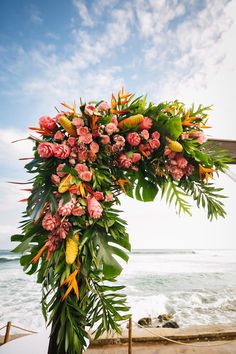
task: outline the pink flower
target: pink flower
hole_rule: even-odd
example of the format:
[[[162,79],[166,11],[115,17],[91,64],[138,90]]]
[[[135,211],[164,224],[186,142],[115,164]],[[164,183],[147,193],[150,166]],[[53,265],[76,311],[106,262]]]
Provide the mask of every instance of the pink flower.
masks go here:
[[[88,167],[84,164],[78,164],[75,166],[75,170],[79,173],[77,174],[81,174],[83,172],[88,171]]]
[[[191,138],[198,138],[197,140],[199,144],[202,144],[207,141],[207,137],[204,133],[200,131],[195,131],[197,132],[193,132],[188,136]]]
[[[96,219],[101,217],[103,210],[101,204],[93,197],[87,199],[87,206],[89,214],[90,217]]]
[[[50,253],[54,252],[57,248],[60,242],[60,238],[59,238],[58,234],[49,234],[48,237],[48,239],[46,243],[47,247],[50,252]],[[46,260],[48,260],[48,256],[47,254]]]
[[[84,112],[85,114],[89,115],[93,115],[96,110],[95,106],[91,105],[86,105]]]
[[[92,173],[89,171],[85,171],[80,173],[80,178],[84,181],[89,182],[92,178]]]
[[[165,147],[164,154],[166,157],[167,155],[169,159],[173,159],[176,155],[176,152],[174,152],[170,149],[167,147]]]
[[[110,137],[107,135],[101,135],[101,143],[105,145],[109,143],[110,143]]]
[[[152,138],[154,139],[159,140],[160,136],[160,133],[157,131],[156,131],[152,133]]]
[[[71,151],[70,147],[64,144],[59,144],[61,145],[57,144],[59,145],[54,145],[54,156],[57,158],[61,159],[65,159],[70,155]]]
[[[57,213],[53,217],[50,211],[48,211],[44,217],[42,223],[42,227],[48,231],[51,231],[58,227],[60,224],[60,219]]]
[[[44,143],[40,143],[37,150],[39,154],[39,156],[44,158],[48,158],[52,156],[53,156],[54,152],[54,145],[52,143],[48,143],[44,142],[46,143],[42,142]]]
[[[56,171],[58,176],[60,177],[64,177],[67,173],[66,173],[62,171],[61,171],[65,166],[65,164],[59,164],[57,167]]]
[[[189,138],[189,133],[187,132],[183,132],[181,135],[181,139],[184,140]]]
[[[54,174],[51,175],[51,180],[53,184],[58,185],[60,184],[60,177],[58,175]]]
[[[140,161],[141,157],[141,154],[139,153],[133,153],[132,157],[131,155],[131,161],[134,163],[138,163],[136,162]]]
[[[115,137],[113,138],[116,143],[117,144],[123,147],[125,144],[125,138],[123,136],[116,134],[118,135],[113,136]]]
[[[128,158],[127,157],[123,152],[119,157],[118,160],[119,163],[122,168],[129,168],[131,165],[131,160]]]
[[[86,134],[80,136],[79,139],[79,141],[84,143],[86,144],[90,144],[92,141],[92,134],[88,133],[89,134],[84,135]]]
[[[145,129],[149,130],[152,126],[153,122],[152,124],[152,119],[148,117],[144,117],[143,121],[138,125],[138,129],[141,130]]]
[[[94,142],[91,142],[90,146],[90,150],[94,153],[96,154],[96,152],[97,154],[99,150],[99,146],[96,142],[92,141]]]
[[[64,140],[65,137],[63,133],[62,135],[62,133],[59,129],[54,135],[54,139],[57,140],[62,140],[60,141]]]
[[[81,161],[86,161],[88,157],[88,154],[86,150],[82,150],[78,152],[78,160]]]
[[[179,155],[177,155],[175,159],[176,159],[177,165],[179,168],[183,169],[187,166],[188,162],[183,156]]]
[[[75,118],[72,120],[72,124],[77,128],[82,127],[84,125],[84,121],[80,118]]]
[[[182,169],[181,169],[176,166],[174,166],[170,168],[170,172],[173,178],[173,179],[178,181],[179,180],[183,177],[184,173]]]
[[[92,151],[88,151],[88,158],[89,162],[92,162],[96,161],[97,157],[97,155]]]
[[[81,127],[77,129],[77,134],[81,136],[83,135],[87,135],[89,132],[88,127]]]
[[[85,212],[83,208],[81,207],[83,206],[77,206],[72,210],[72,214],[75,216],[81,216],[85,214]]]
[[[106,192],[105,201],[106,202],[111,202],[113,199],[113,194],[110,192]]]
[[[40,128],[45,129],[51,131],[55,130],[57,126],[56,123],[51,117],[47,116],[44,116],[40,118],[39,121]]]
[[[68,140],[69,145],[72,147],[74,147],[76,145],[76,141],[75,137],[69,137]]]
[[[148,130],[145,129],[141,131],[140,135],[146,140],[149,138],[149,134]]]
[[[98,201],[105,199],[104,198],[103,192],[97,191],[93,193],[94,198]]]
[[[138,133],[134,132],[130,132],[126,137],[127,142],[132,146],[138,146],[140,144],[141,140],[141,139]]]
[[[156,139],[153,139],[149,140],[150,147],[153,149],[158,149],[160,145],[160,141]]]
[[[186,175],[187,176],[191,176],[194,170],[194,166],[192,164],[188,164],[185,169],[184,171]]]
[[[121,151],[123,149],[122,145],[121,145],[117,143],[115,143],[112,147],[112,152],[115,153]]]
[[[114,125],[118,126],[118,121],[116,116],[114,114],[112,117],[111,123],[116,124]]]
[[[110,135],[114,133],[118,130],[116,125],[113,123],[108,123],[105,127],[105,131],[106,131],[108,135]]]
[[[58,206],[58,211],[59,215],[63,216],[67,216],[71,214],[74,207],[74,203],[71,201],[68,202],[63,205],[63,201],[61,199]]]
[[[110,109],[110,105],[106,102],[104,101],[100,103],[98,107],[98,109],[102,111],[106,111],[106,110]]]
[[[60,238],[65,239],[67,237],[67,233],[68,234],[71,227],[71,224],[66,220],[64,220],[61,224],[58,231],[59,231],[59,234]]]

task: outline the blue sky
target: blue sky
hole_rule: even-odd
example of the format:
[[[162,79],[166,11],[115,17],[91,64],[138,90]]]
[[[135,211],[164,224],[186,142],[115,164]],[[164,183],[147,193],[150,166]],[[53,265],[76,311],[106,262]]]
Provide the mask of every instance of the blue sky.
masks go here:
[[[81,0],[33,0],[0,0],[0,99],[1,103],[0,120],[0,159],[1,169],[0,190],[4,202],[0,209],[2,217],[0,235],[8,245],[7,236],[15,230],[21,209],[14,201],[20,198],[16,187],[10,186],[6,187],[5,180],[24,179],[23,164],[17,160],[22,156],[30,156],[30,145],[26,143],[11,145],[9,141],[27,136],[27,127],[35,124],[40,116],[55,113],[54,106],[60,107],[60,102],[65,101],[70,103],[74,100],[110,99],[111,92],[117,90],[123,85],[130,91],[140,94],[148,93],[148,98],[157,102],[164,100],[180,99],[190,105],[192,102],[214,105],[211,123],[214,127],[209,134],[215,137],[235,139],[236,122],[232,108],[236,99],[235,89],[236,75],[235,65],[236,57],[234,45],[236,34],[236,6],[234,1],[226,0],[209,0],[205,1],[193,0],[134,0],[130,1],[106,0],[85,1]],[[135,246],[144,247],[134,235],[142,226],[135,227],[137,222],[132,202],[125,199],[124,206]],[[177,218],[166,208],[156,201],[154,211],[163,221],[170,217]],[[217,224],[229,230],[236,226],[232,219],[227,219],[227,224]],[[162,240],[160,246],[167,247],[172,240],[170,231],[168,237]],[[147,206],[140,206],[140,214],[147,216],[150,212]],[[193,244],[183,237],[181,246]],[[150,243],[157,247],[158,243],[153,239]],[[225,180],[226,188],[232,183]],[[218,243],[222,244],[219,230]],[[198,245],[203,245],[204,240],[200,239]],[[212,224],[207,224],[206,228],[212,228]],[[190,221],[197,224],[197,218]],[[229,246],[234,241],[229,238]],[[160,226],[163,233],[165,225]],[[232,205],[228,207],[231,212]]]

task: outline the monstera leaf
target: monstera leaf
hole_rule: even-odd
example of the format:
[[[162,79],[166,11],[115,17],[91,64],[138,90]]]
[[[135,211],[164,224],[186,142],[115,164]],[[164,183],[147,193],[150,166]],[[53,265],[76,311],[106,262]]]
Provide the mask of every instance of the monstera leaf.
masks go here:
[[[181,135],[183,131],[181,119],[179,116],[169,117],[163,114],[161,114],[158,118],[158,119],[155,123],[155,127],[161,134],[163,138],[168,137],[174,140],[175,140]]]

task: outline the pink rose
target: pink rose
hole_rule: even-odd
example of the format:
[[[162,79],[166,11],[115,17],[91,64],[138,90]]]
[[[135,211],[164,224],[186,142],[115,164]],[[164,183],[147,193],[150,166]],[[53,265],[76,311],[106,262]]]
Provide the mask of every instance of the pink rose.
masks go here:
[[[148,130],[145,129],[141,131],[140,135],[146,140],[149,138],[149,134]]]
[[[59,144],[61,145],[54,145],[54,156],[57,158],[61,159],[65,159],[70,156],[71,151],[70,147],[64,144]]]
[[[76,141],[75,137],[69,137],[68,140],[69,145],[72,147],[74,147],[76,145]]]
[[[114,133],[118,130],[116,125],[114,123],[110,123],[105,126],[105,131],[106,131],[108,135],[110,135]]]
[[[131,156],[131,161],[134,163],[138,163],[136,162],[140,161],[141,157],[141,154],[139,153],[133,153],[132,158]]]
[[[117,144],[123,147],[125,144],[125,138],[123,136],[116,134],[118,135],[113,136],[115,137],[113,138],[116,143]]]
[[[57,140],[62,140],[60,141],[64,140],[65,137],[63,133],[62,135],[62,133],[59,129],[54,135],[54,139]]]
[[[121,167],[125,168],[129,168],[131,165],[131,161],[128,157],[127,159],[127,156],[123,153],[119,156],[118,161]]]
[[[159,140],[160,136],[160,133],[157,131],[156,131],[152,133],[152,138],[154,139]]]
[[[183,132],[181,135],[181,139],[184,140],[189,138],[189,133],[187,132]]]
[[[82,127],[84,125],[84,121],[80,118],[75,118],[72,120],[72,124],[77,128]]]
[[[177,165],[178,167],[183,169],[187,166],[188,162],[187,161],[183,156],[179,155],[177,155],[175,159],[176,159]]]
[[[85,214],[85,213],[84,209],[80,206],[76,206],[72,211],[72,214],[75,216],[81,216]]]
[[[188,136],[191,138],[197,138],[198,143],[201,144],[202,144],[207,141],[207,137],[204,133],[200,131],[195,131],[197,132],[193,132]]]
[[[98,107],[98,109],[102,111],[106,111],[106,110],[110,109],[110,105],[106,102],[104,101],[100,103]]]
[[[89,132],[88,127],[81,127],[77,129],[77,134],[81,136],[83,135],[87,135]]]
[[[86,150],[82,150],[78,152],[78,160],[81,161],[86,161],[88,157],[88,154]]]
[[[88,171],[88,167],[86,165],[82,164],[78,164],[75,166],[75,170],[79,173],[77,174],[81,174],[83,172]]]
[[[111,202],[113,199],[113,194],[110,192],[106,192],[105,201],[106,202]]]
[[[143,121],[138,125],[138,129],[141,130],[145,129],[149,130],[152,126],[153,122],[152,124],[152,119],[151,119],[148,117],[144,117]]]
[[[58,176],[60,177],[64,177],[67,173],[63,172],[62,170],[65,166],[65,164],[59,164],[57,167],[56,171]]]
[[[103,210],[101,204],[93,197],[87,199],[87,206],[89,214],[90,217],[96,219],[101,217]]]
[[[51,131],[55,130],[57,126],[56,123],[51,117],[47,116],[44,116],[40,118],[39,121],[40,128],[45,129]]]
[[[188,164],[185,169],[184,171],[186,175],[187,176],[191,176],[194,170],[194,166],[192,164]]]
[[[88,182],[90,181],[92,177],[92,173],[88,171],[85,171],[80,173],[80,178],[84,181]]]
[[[53,184],[58,185],[60,184],[60,177],[58,175],[54,174],[51,175],[51,180]]]
[[[85,114],[89,115],[93,115],[96,110],[95,106],[91,105],[86,105],[84,112]]]
[[[130,132],[126,137],[127,142],[132,146],[138,146],[140,144],[141,140],[141,139],[138,133],[134,132]]]
[[[79,138],[79,141],[84,143],[86,144],[90,144],[92,141],[92,134],[89,133],[85,135],[81,135]]]
[[[179,180],[183,177],[184,173],[182,169],[181,169],[176,166],[174,166],[170,168],[170,172],[173,178],[173,179],[178,181]]]
[[[167,155],[169,159],[173,159],[176,155],[176,152],[174,152],[170,149],[167,147],[165,147],[164,154],[166,157]]]
[[[150,147],[153,149],[158,149],[160,145],[160,141],[156,139],[153,139],[149,140]]]
[[[94,153],[96,154],[96,152],[97,154],[99,150],[99,146],[96,142],[92,141],[94,142],[91,142],[90,146],[90,150]]]
[[[45,143],[47,142],[43,143],[45,142],[38,144],[38,148],[37,150],[39,154],[39,156],[44,158],[48,158],[52,156],[53,156],[54,152],[54,145],[51,143]]]
[[[110,144],[110,137],[107,135],[101,135],[101,143],[104,145],[108,144],[109,142]]]
[[[88,151],[88,158],[89,162],[92,162],[96,161],[97,157],[97,155],[92,151]]]
[[[118,126],[118,121],[116,116],[114,114],[112,117],[111,123],[116,124],[114,125]]]
[[[104,198],[103,192],[97,191],[93,193],[94,198],[98,201],[105,199]]]

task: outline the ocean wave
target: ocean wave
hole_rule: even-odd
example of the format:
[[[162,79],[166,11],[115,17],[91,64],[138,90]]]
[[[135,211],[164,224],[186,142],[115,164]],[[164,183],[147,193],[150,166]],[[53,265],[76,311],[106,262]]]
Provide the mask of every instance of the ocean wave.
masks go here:
[[[171,254],[175,255],[176,254],[196,254],[196,252],[195,250],[187,249],[151,249],[135,249],[130,253],[135,254],[161,254],[159,255]]]
[[[0,257],[0,263],[12,262],[15,261],[19,260],[20,257],[5,256],[4,257]]]

